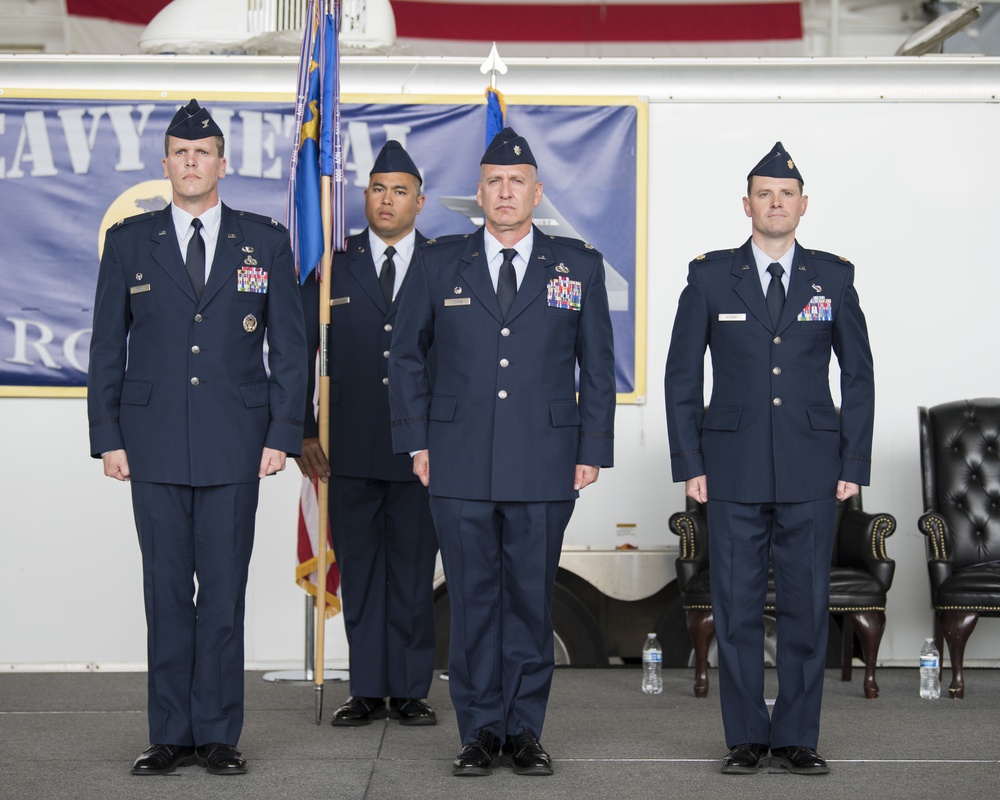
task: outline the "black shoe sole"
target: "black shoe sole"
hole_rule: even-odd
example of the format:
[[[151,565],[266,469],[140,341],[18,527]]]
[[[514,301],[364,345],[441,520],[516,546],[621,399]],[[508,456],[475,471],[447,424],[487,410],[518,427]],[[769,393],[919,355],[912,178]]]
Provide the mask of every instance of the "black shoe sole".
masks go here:
[[[166,768],[159,769],[137,768],[133,767],[131,770],[131,775],[168,775],[174,773],[176,768],[192,766],[196,764],[196,758],[193,754],[192,756],[180,759],[172,765]]]
[[[388,716],[385,708],[374,712],[364,718],[340,718],[334,717],[331,721],[331,725],[335,727],[361,727],[371,724],[372,721],[384,719]]]
[[[458,767],[453,765],[452,770],[452,775],[456,777],[484,777],[490,775],[495,767],[503,763],[501,756],[496,756],[491,759],[490,765],[485,767],[469,765],[470,766]]]
[[[435,716],[423,716],[404,718],[400,717],[398,711],[394,714],[390,711],[389,718],[398,720],[400,725],[407,726],[427,726],[436,725],[437,721]]]
[[[829,774],[830,770],[828,766],[820,767],[796,767],[785,761],[772,757],[770,761],[771,772],[787,772],[791,774],[810,776],[816,776]]]
[[[452,775],[456,777],[482,777],[490,775],[492,772],[492,767],[453,767],[452,771]]]
[[[206,767],[206,773],[213,775],[240,775],[247,774],[248,771],[246,767],[242,768],[212,768]]]
[[[550,776],[554,773],[552,766],[534,765],[522,767],[513,764],[512,769],[514,774],[525,776]]]
[[[745,766],[725,765],[721,768],[720,772],[724,774],[750,775],[757,774],[761,771],[762,763],[754,767]]]

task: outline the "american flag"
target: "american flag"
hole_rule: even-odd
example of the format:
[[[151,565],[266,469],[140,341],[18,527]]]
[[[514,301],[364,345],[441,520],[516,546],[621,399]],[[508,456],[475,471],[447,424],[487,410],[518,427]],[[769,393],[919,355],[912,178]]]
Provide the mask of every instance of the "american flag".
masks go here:
[[[298,521],[296,583],[312,596],[317,596],[317,553],[319,538],[319,527],[318,490],[317,481],[303,476],[300,497]],[[340,592],[340,577],[339,568],[334,556],[328,525],[327,530],[328,556],[326,590],[326,617],[330,618],[341,611]]]
[[[793,56],[805,54],[801,0],[545,0],[508,0],[501,5],[483,0],[390,0],[398,39],[397,51],[405,54],[481,56],[495,40],[504,56],[611,56],[728,57]],[[65,0],[71,28],[75,21],[113,20],[122,25],[146,25],[170,0]]]
[[[504,56],[783,56],[804,54],[801,0],[549,0],[541,3],[530,0],[507,0],[503,5],[481,0],[391,0],[399,48],[414,54],[455,55],[480,55],[495,41]]]

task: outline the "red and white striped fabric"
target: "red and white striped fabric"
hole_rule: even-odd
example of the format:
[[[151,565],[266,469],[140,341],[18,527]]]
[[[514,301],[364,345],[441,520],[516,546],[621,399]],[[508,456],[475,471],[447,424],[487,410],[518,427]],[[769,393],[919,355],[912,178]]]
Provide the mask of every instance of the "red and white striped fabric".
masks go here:
[[[134,54],[139,53],[139,38],[146,26],[171,0],[89,0],[66,0],[66,38],[67,52],[78,53],[105,53]]]
[[[317,556],[319,524],[318,489],[316,481],[303,477],[300,495],[297,546],[298,563],[295,574],[297,584],[313,597],[317,597]],[[327,526],[327,545],[326,617],[330,618],[341,611],[339,568],[329,538],[329,526]]]
[[[747,57],[804,55],[802,0],[545,0],[507,0],[503,4],[482,0],[391,0],[397,35],[396,52],[403,54],[485,56],[491,42],[496,41],[502,56],[679,57]],[[144,27],[171,0],[66,0],[71,46],[73,52],[138,52],[138,37]]]
[[[415,54],[476,55],[486,53],[494,40],[503,56],[675,56],[780,56],[804,54],[801,0],[551,0],[541,3],[530,0],[508,0],[501,5],[483,0],[392,0],[399,50]]]

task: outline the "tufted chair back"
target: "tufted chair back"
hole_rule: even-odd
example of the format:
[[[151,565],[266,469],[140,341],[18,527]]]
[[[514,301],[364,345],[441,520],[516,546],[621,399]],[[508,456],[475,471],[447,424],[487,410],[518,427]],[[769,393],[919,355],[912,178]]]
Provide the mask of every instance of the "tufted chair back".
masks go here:
[[[920,410],[924,511],[935,511],[944,519],[948,533],[945,544],[952,570],[993,562],[1000,562],[1000,398],[955,401]],[[932,547],[934,542],[929,537],[927,546]]]
[[[925,535],[934,622],[934,635],[939,651],[947,638],[953,671],[950,697],[964,698],[963,662],[965,645],[980,616],[1000,616],[1000,397],[959,401],[918,409],[924,510],[917,527]]]

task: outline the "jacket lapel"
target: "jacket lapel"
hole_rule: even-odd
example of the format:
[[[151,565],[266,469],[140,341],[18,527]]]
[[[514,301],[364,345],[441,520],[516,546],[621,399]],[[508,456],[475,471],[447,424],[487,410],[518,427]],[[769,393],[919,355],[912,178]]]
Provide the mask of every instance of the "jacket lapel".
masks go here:
[[[525,310],[540,293],[545,290],[555,265],[555,260],[548,238],[538,228],[533,226],[533,241],[532,252],[528,262],[527,268],[507,318],[512,319]]]
[[[210,273],[199,307],[203,306],[233,279],[233,275],[243,260],[253,254],[241,252],[239,245],[244,241],[237,214],[223,203],[219,235]]]
[[[197,302],[196,296],[179,249],[170,204],[158,213],[152,230],[151,241],[153,242],[152,257],[161,267],[164,271],[190,299],[193,303]]]
[[[350,239],[348,244],[349,270],[355,280],[377,308],[386,313],[388,309],[379,283],[376,269],[370,250],[368,228],[363,233]]]
[[[815,266],[809,258],[807,252],[796,242],[792,269],[789,278],[789,287],[777,330],[782,331],[795,321],[812,296],[818,292],[813,290],[812,284],[816,281],[817,273]]]
[[[487,260],[485,252],[483,228],[479,228],[474,234],[470,236],[462,259],[465,265],[460,271],[461,276],[480,301],[485,309],[499,321],[503,323],[503,318],[489,272]]]
[[[389,310],[389,318],[394,317],[398,307],[398,302],[411,273],[411,268],[416,258],[416,253],[419,248],[428,241],[428,238],[422,235],[419,230],[415,230],[415,244],[413,253],[411,259],[399,288]]]
[[[738,279],[734,288],[737,293],[747,308],[760,323],[770,330],[774,330],[766,305],[764,296],[760,283],[760,279],[751,245],[751,240],[748,241],[737,251],[732,269],[733,276]]]

